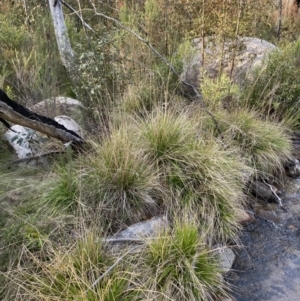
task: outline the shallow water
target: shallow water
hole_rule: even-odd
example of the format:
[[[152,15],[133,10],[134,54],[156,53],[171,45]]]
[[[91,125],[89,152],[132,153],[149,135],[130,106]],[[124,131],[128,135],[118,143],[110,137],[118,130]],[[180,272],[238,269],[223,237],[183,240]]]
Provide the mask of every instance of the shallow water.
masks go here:
[[[257,218],[256,222],[246,227],[241,238],[241,241],[244,247],[237,250],[237,259],[233,266],[234,272],[230,272],[229,279],[230,283],[234,286],[234,291],[233,295],[237,301],[300,301],[300,179],[289,179],[286,185],[286,191],[282,201],[284,207],[288,212],[278,208],[272,211],[276,216],[275,222],[265,220],[261,218]]]

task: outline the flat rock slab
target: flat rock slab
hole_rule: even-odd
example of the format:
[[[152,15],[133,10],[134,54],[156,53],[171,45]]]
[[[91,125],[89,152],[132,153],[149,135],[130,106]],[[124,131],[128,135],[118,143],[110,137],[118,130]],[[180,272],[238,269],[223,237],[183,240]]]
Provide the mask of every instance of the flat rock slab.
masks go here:
[[[158,236],[163,229],[167,229],[169,227],[169,223],[167,217],[165,216],[161,216],[159,217],[155,217],[145,221],[133,224],[125,229],[119,232],[112,237],[112,239],[121,240],[131,240],[149,238],[154,238]]]

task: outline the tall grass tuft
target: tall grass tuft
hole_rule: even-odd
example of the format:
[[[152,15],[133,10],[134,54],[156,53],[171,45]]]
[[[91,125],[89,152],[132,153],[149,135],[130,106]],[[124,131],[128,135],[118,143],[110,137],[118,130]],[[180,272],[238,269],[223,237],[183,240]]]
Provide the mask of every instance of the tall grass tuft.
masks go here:
[[[188,159],[191,150],[197,134],[197,123],[188,120],[186,115],[184,113],[178,114],[170,110],[158,109],[145,120],[146,121],[141,120],[141,123],[138,125],[141,130],[141,144],[143,144],[148,154],[159,163],[166,164]]]
[[[172,233],[162,233],[159,238],[148,243],[145,251],[144,262],[145,268],[148,272],[147,275],[148,279],[147,283],[151,290],[159,292],[160,296],[156,300],[191,300],[211,300],[225,293],[224,287],[222,281],[221,272],[216,258],[212,252],[208,250],[204,242],[203,237],[199,236],[199,232],[197,226],[192,221],[177,223]]]
[[[112,212],[111,218],[114,216],[123,221],[128,220],[135,221],[139,220],[142,216],[153,215],[157,204],[156,201],[159,197],[160,193],[160,185],[157,172],[152,163],[142,149],[137,148],[134,141],[135,137],[130,132],[130,128],[114,129],[109,137],[104,140],[102,145],[95,145],[93,153],[89,155],[85,161],[86,170],[83,178],[86,184],[86,192],[87,196],[102,208],[105,208],[106,212]]]
[[[254,110],[240,109],[240,110],[232,112],[222,117],[222,123],[224,127],[224,136],[227,141],[227,143],[238,148],[241,157],[245,159],[246,164],[255,169],[258,174],[271,174],[279,170],[284,162],[291,157],[291,149],[292,149],[289,131],[283,124],[279,124],[269,120],[262,120],[258,118],[258,114]]]
[[[9,291],[9,298],[17,298],[13,300],[43,301],[54,300],[60,301],[65,300],[95,301],[98,300],[103,301],[134,300],[134,295],[133,291],[129,289],[130,280],[131,276],[121,264],[116,266],[106,277],[100,277],[117,261],[112,256],[106,253],[103,245],[97,241],[97,236],[95,231],[87,232],[81,237],[76,240],[73,247],[61,247],[49,241],[43,251],[43,253],[35,254],[24,248],[21,260],[25,260],[27,265],[10,271],[5,275],[9,278],[17,285],[18,289],[11,287]]]
[[[79,172],[75,170],[75,166],[70,161],[65,167],[57,165],[56,170],[56,174],[58,178],[55,183],[52,184],[50,189],[46,191],[40,199],[41,206],[46,206],[50,209],[54,215],[59,211],[62,212],[69,212],[74,211],[77,207],[79,199],[80,193],[80,187],[79,178],[77,174]]]
[[[165,207],[177,214],[182,210],[187,209],[198,214],[198,221],[207,232],[209,240],[219,239],[223,241],[234,238],[239,226],[237,220],[238,212],[242,208],[244,199],[243,186],[248,177],[250,168],[232,156],[231,152],[223,150],[214,139],[206,139],[206,135],[201,133],[201,124],[197,118],[192,118],[184,113],[177,113],[171,110],[159,110],[151,115],[148,120],[137,124],[141,132],[139,144],[145,148],[145,153],[155,161],[160,175],[160,180],[164,185],[166,198],[164,199]]]

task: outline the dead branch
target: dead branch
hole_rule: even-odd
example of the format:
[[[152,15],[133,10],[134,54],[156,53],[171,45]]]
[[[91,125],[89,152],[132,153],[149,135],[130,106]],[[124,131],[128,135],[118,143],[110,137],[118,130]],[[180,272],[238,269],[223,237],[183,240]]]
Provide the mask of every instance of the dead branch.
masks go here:
[[[62,0],[59,1],[67,8],[75,14],[77,18],[81,21],[82,25],[94,33],[95,33],[95,31],[90,25],[85,22],[83,18],[74,8],[64,1]]]
[[[33,112],[9,98],[4,91],[0,89],[0,118],[13,123],[41,132],[47,135],[58,139],[65,143],[70,142],[74,143],[74,145],[81,145],[85,142],[78,134],[71,130],[69,130],[54,120],[45,116],[37,114]]]

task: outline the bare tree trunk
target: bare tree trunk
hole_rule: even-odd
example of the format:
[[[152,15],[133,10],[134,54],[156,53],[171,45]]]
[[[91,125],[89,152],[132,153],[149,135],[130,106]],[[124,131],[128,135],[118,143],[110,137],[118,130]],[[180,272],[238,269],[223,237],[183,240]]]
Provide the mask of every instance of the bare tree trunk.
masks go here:
[[[73,75],[75,64],[75,58],[74,53],[72,49],[68,35],[67,29],[65,24],[64,17],[60,0],[49,0],[49,5],[53,22],[57,43],[61,59],[64,66],[65,66],[71,77],[73,77]]]
[[[276,35],[277,34],[278,41],[280,38],[281,31],[282,17],[282,0],[278,0],[278,10],[279,8],[278,17],[277,31]]]

